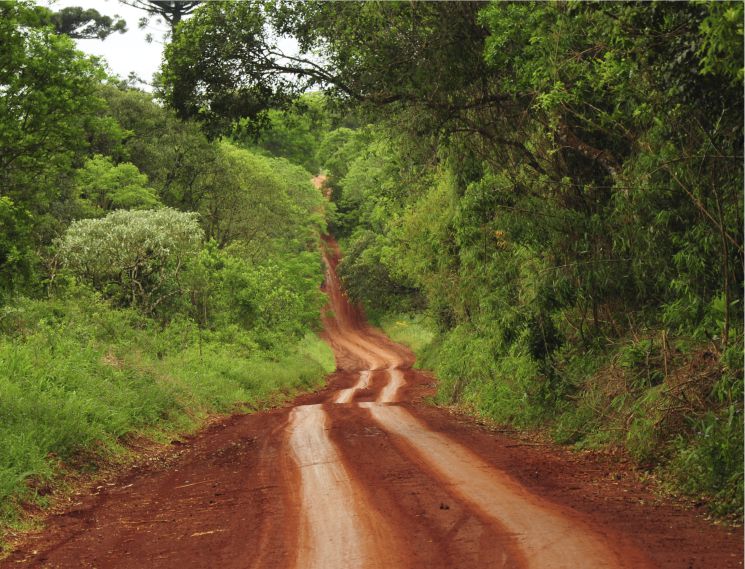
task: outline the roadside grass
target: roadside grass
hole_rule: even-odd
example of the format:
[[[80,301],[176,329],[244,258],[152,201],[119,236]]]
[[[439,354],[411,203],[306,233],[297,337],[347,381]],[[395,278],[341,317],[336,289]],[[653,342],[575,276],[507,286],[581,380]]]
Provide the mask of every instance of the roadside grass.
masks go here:
[[[416,368],[421,366],[420,360],[425,354],[427,349],[432,343],[435,338],[436,334],[433,324],[426,316],[418,314],[413,315],[399,314],[387,314],[378,319],[378,323],[385,333],[394,341],[402,344],[410,348],[417,356]]]
[[[196,430],[209,414],[259,408],[280,403],[301,390],[317,387],[334,367],[333,353],[323,341],[309,333],[297,343],[277,347],[271,351],[259,350],[246,334],[203,334],[187,322],[175,321],[163,330],[130,310],[115,310],[89,293],[82,290],[78,299],[20,300],[0,312],[0,543],[5,529],[19,524],[24,505],[44,507],[65,473],[95,470],[97,463],[127,452],[120,442],[124,437],[166,435]]]
[[[410,347],[417,355],[417,367],[433,370],[439,381],[434,403],[460,406],[465,412],[516,428],[541,430],[558,443],[580,449],[622,448],[645,471],[657,479],[660,491],[706,503],[713,514],[739,522],[743,514],[743,404],[742,346],[737,343],[718,357],[707,346],[684,337],[669,340],[670,346],[664,354],[655,338],[622,338],[613,345],[578,351],[569,345],[557,353],[550,375],[523,351],[512,347],[505,353],[498,340],[479,333],[475,328],[463,324],[443,334],[436,334],[424,316],[381,315],[377,320],[389,337]]]

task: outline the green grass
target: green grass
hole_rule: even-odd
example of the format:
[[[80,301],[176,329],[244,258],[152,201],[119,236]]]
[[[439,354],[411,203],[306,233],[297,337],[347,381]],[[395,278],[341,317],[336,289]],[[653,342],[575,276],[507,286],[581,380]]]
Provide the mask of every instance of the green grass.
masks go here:
[[[737,342],[721,356],[721,376],[712,384],[711,374],[718,375],[720,367],[695,364],[706,347],[693,343],[686,349],[688,338],[676,339],[676,360],[669,362],[669,372],[683,382],[688,381],[691,401],[697,402],[679,410],[680,395],[671,394],[664,376],[663,357],[649,339],[628,338],[604,349],[579,350],[569,345],[557,353],[552,375],[547,375],[537,362],[514,344],[507,351],[498,339],[479,332],[474,326],[463,325],[437,335],[424,316],[387,315],[377,320],[391,338],[412,348],[417,356],[417,365],[432,370],[439,379],[435,403],[460,405],[469,413],[520,428],[541,428],[558,443],[584,449],[623,447],[633,459],[655,473],[667,491],[706,500],[712,513],[737,519],[742,518],[743,469],[742,390],[742,346]],[[557,391],[562,397],[548,397]]]
[[[432,343],[435,337],[436,333],[432,324],[425,316],[419,315],[385,315],[379,319],[379,324],[383,330],[391,339],[408,347],[416,354],[418,361],[422,358],[427,349]]]
[[[277,348],[270,352],[258,350],[249,337],[234,329],[231,334],[204,334],[200,341],[200,332],[188,322],[176,321],[163,330],[129,310],[115,310],[86,292],[79,299],[40,301],[21,300],[12,308],[0,308],[0,527],[18,523],[22,503],[46,504],[48,489],[59,483],[62,474],[95,468],[98,462],[125,452],[119,441],[129,435],[184,432],[196,429],[208,414],[243,409],[254,409],[280,402],[301,390],[317,387],[334,367],[333,354],[326,344],[310,333],[296,343]]]

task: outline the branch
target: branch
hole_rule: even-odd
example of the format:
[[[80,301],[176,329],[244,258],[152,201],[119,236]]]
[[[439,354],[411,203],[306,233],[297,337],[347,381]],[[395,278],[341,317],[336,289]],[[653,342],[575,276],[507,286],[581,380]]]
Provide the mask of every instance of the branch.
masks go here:
[[[743,253],[743,247],[738,243],[736,239],[729,234],[726,230],[714,217],[706,208],[702,202],[687,188],[669,168],[665,168],[673,179],[692,201],[703,215],[717,227],[721,234],[725,236],[728,241],[730,241],[741,254]]]
[[[559,127],[559,137],[570,148],[576,150],[586,157],[601,164],[610,174],[615,180],[619,167],[618,163],[610,153],[603,149],[598,149],[584,142],[574,133],[569,128],[563,121]]]

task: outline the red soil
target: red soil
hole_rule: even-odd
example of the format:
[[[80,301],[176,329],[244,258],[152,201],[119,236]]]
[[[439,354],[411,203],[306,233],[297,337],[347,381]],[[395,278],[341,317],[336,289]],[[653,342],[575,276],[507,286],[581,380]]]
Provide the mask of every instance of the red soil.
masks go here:
[[[201,432],[173,453],[173,459],[121,474],[110,486],[81,498],[72,510],[48,518],[45,530],[29,537],[0,567],[35,567],[322,568],[579,568],[742,568],[743,545],[741,531],[712,525],[694,512],[658,500],[606,456],[576,454],[487,429],[468,418],[423,404],[422,397],[432,392],[433,378],[412,368],[413,354],[367,325],[362,314],[346,300],[335,272],[338,251],[333,240],[327,238],[327,290],[333,315],[326,318],[324,336],[336,353],[338,371],[330,376],[326,389],[297,398],[291,406],[267,412],[233,416]]]

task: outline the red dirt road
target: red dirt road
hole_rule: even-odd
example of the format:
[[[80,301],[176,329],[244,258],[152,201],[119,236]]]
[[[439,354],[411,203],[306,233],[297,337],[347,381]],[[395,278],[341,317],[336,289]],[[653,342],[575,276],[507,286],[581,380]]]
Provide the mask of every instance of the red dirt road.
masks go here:
[[[529,443],[479,427],[473,421],[421,403],[422,397],[432,392],[432,377],[411,369],[413,354],[370,327],[343,294],[335,270],[338,254],[334,241],[327,239],[327,289],[333,314],[325,319],[325,337],[336,353],[337,369],[324,390],[297,398],[293,405],[268,412],[234,416],[212,426],[173,451],[171,458],[125,473],[95,493],[81,497],[73,509],[50,518],[44,531],[27,539],[0,567],[197,568],[337,569],[346,568],[503,568],[536,569],[581,568],[742,568],[742,532],[711,525],[693,513],[656,500],[606,459]]]

